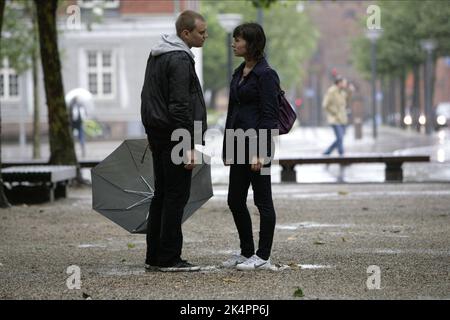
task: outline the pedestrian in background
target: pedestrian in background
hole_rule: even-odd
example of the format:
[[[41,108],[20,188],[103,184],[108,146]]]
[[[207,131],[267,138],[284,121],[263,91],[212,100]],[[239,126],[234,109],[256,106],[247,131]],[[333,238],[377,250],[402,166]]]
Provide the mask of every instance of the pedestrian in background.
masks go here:
[[[74,136],[77,136],[78,140],[80,144],[83,158],[86,154],[85,145],[85,136],[83,126],[84,121],[87,119],[87,112],[84,104],[79,101],[77,97],[74,97],[70,104],[70,120]]]
[[[344,147],[343,142],[347,124],[348,124],[348,113],[347,108],[348,102],[351,98],[351,94],[354,89],[352,85],[348,86],[347,80],[339,76],[335,79],[335,83],[327,91],[323,100],[322,106],[326,112],[328,124],[331,125],[335,135],[335,141],[328,147],[324,153],[324,155],[330,155],[336,148],[340,156],[344,155]]]

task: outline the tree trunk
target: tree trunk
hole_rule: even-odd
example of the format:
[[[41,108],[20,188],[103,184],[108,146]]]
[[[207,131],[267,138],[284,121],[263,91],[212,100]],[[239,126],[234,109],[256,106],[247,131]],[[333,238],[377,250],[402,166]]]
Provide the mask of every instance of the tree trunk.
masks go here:
[[[39,55],[38,50],[38,46],[36,45],[33,50],[32,55],[32,67],[33,89],[33,111],[34,109],[33,118],[33,159],[41,159],[40,130],[40,116],[39,99],[38,76],[38,59]],[[37,45],[38,41],[37,37],[38,35],[38,31],[36,18],[34,14],[31,14],[33,27],[33,33],[34,41]]]
[[[6,208],[11,206],[8,200],[5,195],[3,181],[1,173],[2,162],[1,155],[1,138],[0,141],[0,208]],[[5,0],[0,0],[0,49],[1,47],[1,35],[3,20],[3,16],[5,5]],[[0,139],[1,137],[1,107],[0,109]]]
[[[69,120],[65,102],[61,71],[61,65],[59,55],[57,39],[56,18],[57,0],[46,0],[48,1],[35,0],[39,31],[40,46],[42,67],[43,69],[46,98],[48,109],[49,137],[50,147],[50,164],[77,164],[77,160],[72,136],[70,132]]]
[[[388,81],[387,76],[381,76],[380,79],[383,97],[381,105],[381,116],[382,122],[383,124],[387,124],[388,114],[389,94],[389,92],[387,86]]]
[[[317,125],[320,126],[322,125],[322,105],[321,107],[322,99],[322,87],[321,85],[322,83],[321,78],[322,80],[322,75],[321,71],[317,74],[316,85],[316,96],[317,116]],[[350,106],[351,110],[351,113],[354,121],[353,111],[352,105]],[[354,99],[353,98],[352,96],[352,102]]]
[[[406,107],[406,84],[405,86],[406,78],[406,72],[403,68],[401,75],[400,76],[400,126],[401,128],[405,128],[404,117],[405,119],[406,113],[405,109]]]
[[[387,77],[386,75],[386,94],[387,92],[386,101],[386,116],[385,114],[386,120],[386,125],[390,125],[391,124],[390,117],[391,113],[392,95],[392,76],[388,75]]]
[[[216,110],[217,105],[216,102],[217,95],[217,91],[216,89],[212,89],[211,92],[210,105],[210,109],[215,110]]]
[[[415,65],[413,69],[414,75],[414,82],[413,99],[412,110],[411,110],[413,122],[413,126],[415,125],[417,130],[420,131],[420,125],[418,121],[420,114],[420,65]]]
[[[436,77],[437,61],[438,59],[435,55],[433,58],[433,62],[431,67],[432,77],[430,94],[431,94],[432,107],[432,111],[433,117],[434,119],[436,116],[436,109],[435,111],[436,106],[434,102],[435,91]]]
[[[397,94],[396,96],[397,90],[397,79],[395,75],[391,75],[390,78],[390,93],[389,114],[389,125],[394,127],[395,125],[395,120],[397,105],[396,107],[397,98]]]

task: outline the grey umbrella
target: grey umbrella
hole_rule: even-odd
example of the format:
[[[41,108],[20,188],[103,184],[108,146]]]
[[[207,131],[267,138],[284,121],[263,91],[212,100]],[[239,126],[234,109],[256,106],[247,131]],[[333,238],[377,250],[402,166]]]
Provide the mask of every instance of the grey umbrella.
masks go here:
[[[153,164],[151,152],[147,147],[147,140],[143,139],[136,140],[126,140],[104,160],[91,170],[93,199],[93,209],[132,233],[146,233],[147,227],[148,210],[154,194]],[[211,181],[211,172],[210,165],[203,163],[195,166],[192,175],[190,198],[185,208],[182,221],[185,221],[210,198],[213,196]]]

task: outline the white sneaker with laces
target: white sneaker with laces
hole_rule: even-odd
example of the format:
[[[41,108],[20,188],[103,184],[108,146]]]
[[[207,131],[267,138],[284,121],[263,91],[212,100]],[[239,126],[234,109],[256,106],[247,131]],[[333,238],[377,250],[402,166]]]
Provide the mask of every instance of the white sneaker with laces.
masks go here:
[[[242,263],[248,259],[246,257],[239,254],[234,254],[227,260],[223,262],[222,262],[221,266],[224,268],[233,268],[238,264]]]
[[[270,257],[268,260],[264,260],[259,257],[255,254],[242,263],[238,264],[237,264],[236,268],[239,270],[245,271],[256,270],[270,270],[272,269],[272,265],[270,261]]]

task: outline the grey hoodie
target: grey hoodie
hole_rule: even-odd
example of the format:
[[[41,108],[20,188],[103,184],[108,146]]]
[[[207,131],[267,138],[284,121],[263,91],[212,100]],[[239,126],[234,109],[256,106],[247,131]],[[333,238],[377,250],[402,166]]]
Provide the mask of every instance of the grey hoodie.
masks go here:
[[[152,48],[151,52],[152,56],[158,56],[169,52],[176,51],[184,51],[188,53],[192,58],[192,59],[196,58],[192,52],[182,39],[180,38],[176,35],[167,35],[165,34],[161,36],[161,40]]]

